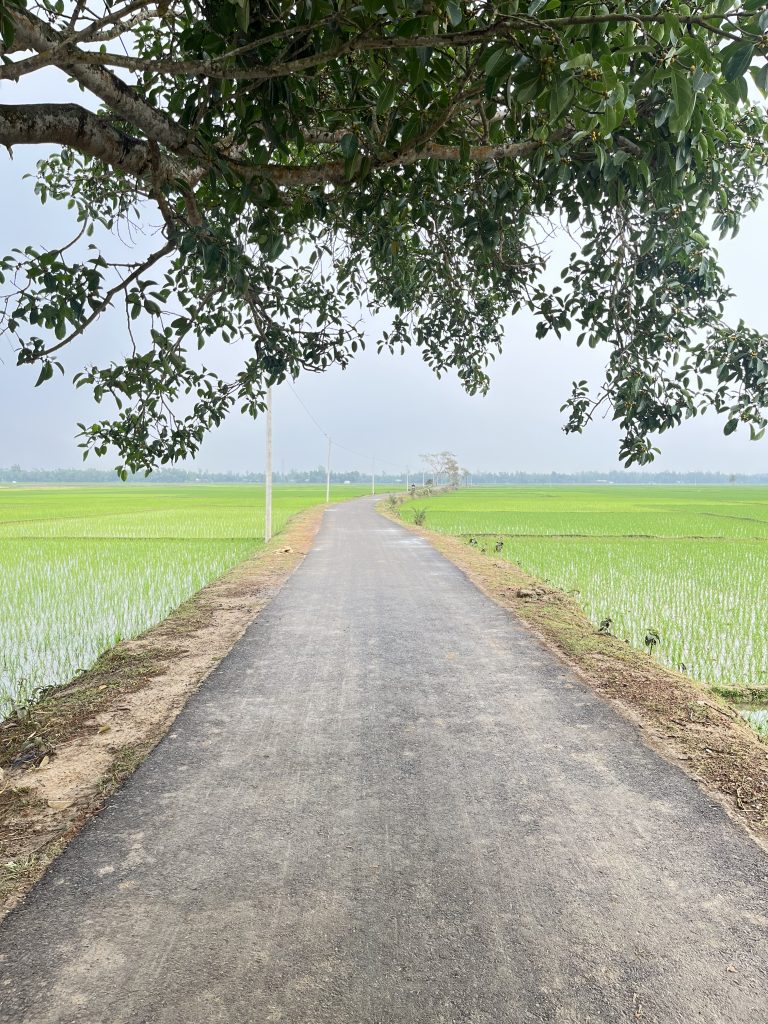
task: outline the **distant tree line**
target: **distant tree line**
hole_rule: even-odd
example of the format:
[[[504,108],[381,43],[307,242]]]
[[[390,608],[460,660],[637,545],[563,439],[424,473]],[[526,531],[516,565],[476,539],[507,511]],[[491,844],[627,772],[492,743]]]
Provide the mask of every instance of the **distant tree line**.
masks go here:
[[[751,485],[768,484],[768,474],[728,474],[720,472],[637,472],[620,470],[607,472],[589,471],[575,473],[475,472],[470,475],[470,483],[474,485],[577,484],[656,484],[721,485],[732,484]]]
[[[120,483],[113,470],[102,470],[94,468],[70,469],[25,469],[18,465],[14,465],[9,468],[0,468],[0,483],[51,483],[55,484]],[[240,483],[264,483],[265,477],[263,471],[244,474],[232,472],[215,473],[164,467],[155,471],[147,476],[143,473],[128,476],[131,483]],[[311,470],[291,470],[287,472],[273,472],[273,483],[326,483],[326,469],[320,466]],[[351,470],[332,472],[331,483],[369,484],[371,474]],[[377,484],[385,485],[405,481],[405,474],[381,473],[377,471],[376,478]]]
[[[583,485],[607,483],[618,484],[759,485],[768,483],[768,474],[728,474],[716,472],[636,472],[628,471],[561,473],[491,472],[473,472],[459,467],[450,452],[429,457],[429,471],[425,473],[435,485],[524,485],[528,484],[555,485],[579,484]],[[0,468],[0,484],[17,483],[49,483],[56,484],[117,483],[114,471],[93,468],[71,469],[25,469],[17,464],[7,468]],[[235,484],[264,483],[264,472],[243,474],[231,472],[215,473],[175,468],[163,468],[147,476],[138,474],[129,478],[134,483],[231,483]],[[325,483],[325,467],[319,466],[314,469],[272,473],[274,482],[286,484]],[[332,483],[368,484],[371,475],[354,470],[332,472]],[[381,486],[405,483],[405,474],[377,473],[376,482]],[[419,484],[422,474],[421,470],[411,474],[411,482]],[[452,456],[439,466],[430,463],[444,456]]]

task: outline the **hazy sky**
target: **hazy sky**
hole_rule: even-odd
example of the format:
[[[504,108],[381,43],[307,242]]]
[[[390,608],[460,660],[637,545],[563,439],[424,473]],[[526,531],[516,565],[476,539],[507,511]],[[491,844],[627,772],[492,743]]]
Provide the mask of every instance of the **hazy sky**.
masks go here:
[[[563,415],[559,410],[575,378],[599,379],[604,359],[600,352],[577,349],[573,341],[535,340],[532,318],[521,314],[505,324],[505,350],[492,369],[492,388],[488,397],[468,397],[453,378],[436,379],[415,351],[403,357],[378,356],[370,350],[358,357],[346,371],[332,370],[322,375],[303,375],[294,388],[319,423],[339,444],[377,458],[395,469],[419,466],[418,452],[453,449],[463,465],[479,470],[570,471],[617,468],[617,432],[610,421],[598,420],[582,437],[562,434]],[[119,351],[124,333],[123,320],[111,315],[65,356],[67,376],[34,390],[35,371],[17,368],[8,340],[0,338],[0,466],[53,467],[81,465],[81,456],[75,440],[76,422],[99,416],[86,394],[73,390],[70,377],[96,352]],[[739,432],[727,438],[722,435],[723,421],[710,414],[660,438],[662,454],[651,469],[747,472],[768,472],[768,439],[754,444]],[[70,218],[62,203],[40,206],[33,193],[33,181],[21,179],[43,152],[18,149],[13,161],[0,149],[0,248],[35,243],[50,246],[66,238]],[[718,245],[729,282],[737,294],[730,314],[768,333],[764,247],[768,229],[767,205],[746,223],[738,237]],[[288,386],[279,387],[274,398],[275,469],[310,468],[324,461],[326,442]],[[235,415],[206,441],[197,463],[203,470],[263,470],[263,424]],[[369,469],[369,459],[338,451],[334,460],[337,468]]]

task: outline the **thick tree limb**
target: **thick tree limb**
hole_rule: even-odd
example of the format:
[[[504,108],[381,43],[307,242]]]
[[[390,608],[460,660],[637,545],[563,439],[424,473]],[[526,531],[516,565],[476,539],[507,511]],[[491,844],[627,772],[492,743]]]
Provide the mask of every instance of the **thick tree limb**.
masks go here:
[[[163,152],[145,140],[137,139],[117,129],[105,119],[76,104],[33,104],[29,105],[0,105],[0,146],[51,144],[69,147],[139,179],[150,181],[154,184],[174,181],[195,185],[205,171],[205,163],[185,162],[174,156]],[[545,144],[538,141],[523,141],[499,146],[472,146],[463,155],[460,147],[433,143],[376,161],[372,166],[379,169],[410,165],[427,160],[457,161],[466,156],[473,162],[524,158]],[[346,182],[344,161],[334,161],[312,166],[270,164],[262,165],[229,159],[228,166],[234,175],[244,181],[263,178],[283,187],[319,184],[341,184]],[[636,150],[635,145],[621,139],[624,148]],[[568,138],[562,134],[552,141],[562,144]]]
[[[149,180],[159,177],[164,180],[191,178],[190,169],[179,161],[161,152],[144,140],[138,140],[112,126],[108,121],[76,104],[31,104],[27,105],[0,105],[0,144],[5,146],[49,144],[68,147],[118,169],[135,178]]]
[[[39,105],[0,106],[0,144],[7,146],[45,144],[66,146],[154,185],[174,182],[194,186],[205,173],[207,163],[183,162],[176,157],[160,151],[149,142],[135,138],[115,128],[106,120],[75,104],[37,104]],[[456,161],[467,159],[475,163],[525,158],[547,143],[535,140],[523,140],[512,144],[472,146],[462,151],[462,147],[431,143],[373,161],[373,169],[387,169],[410,166],[427,160]],[[344,161],[331,161],[311,166],[271,164],[252,164],[244,160],[228,159],[227,163],[234,176],[244,181],[264,178],[281,187],[326,184],[342,185],[347,181]],[[616,145],[635,156],[642,156],[642,150],[631,140],[617,135]],[[558,132],[548,144],[566,145],[572,133]],[[327,141],[337,141],[334,134]]]
[[[87,90],[99,98],[117,114],[142,131],[150,139],[172,151],[190,153],[190,139],[188,133],[178,126],[162,111],[151,106],[138,96],[133,89],[111,72],[101,67],[90,67],[79,63],[68,48],[58,53],[54,62],[74,78]],[[42,54],[47,51],[54,51],[61,36],[29,14],[15,14],[17,40],[27,48]]]

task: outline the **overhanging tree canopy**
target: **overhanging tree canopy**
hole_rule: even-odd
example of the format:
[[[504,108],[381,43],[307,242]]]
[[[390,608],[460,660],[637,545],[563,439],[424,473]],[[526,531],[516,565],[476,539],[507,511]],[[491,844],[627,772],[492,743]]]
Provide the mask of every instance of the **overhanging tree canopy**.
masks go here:
[[[19,82],[53,66],[80,86],[82,102],[0,103],[0,142],[9,147],[47,143],[56,150],[39,165],[39,198],[71,199],[78,237],[56,249],[14,251],[0,260],[0,326],[13,340],[20,364],[39,364],[39,384],[52,376],[64,352],[113,304],[124,303],[132,330],[126,356],[86,368],[75,380],[118,402],[116,415],[83,429],[83,445],[101,454],[114,445],[133,470],[188,456],[232,406],[261,409],[267,383],[348,361],[363,341],[360,309],[392,309],[392,328],[375,340],[380,347],[418,346],[435,371],[454,370],[470,392],[485,390],[504,314],[526,307],[538,318],[537,334],[577,330],[579,344],[611,346],[603,386],[595,395],[578,381],[567,404],[567,431],[579,431],[605,402],[622,427],[621,457],[628,463],[650,461],[654,451],[650,437],[709,407],[725,413],[727,434],[742,421],[761,437],[768,407],[768,347],[763,336],[722,319],[728,291],[703,227],[731,233],[764,193],[767,136],[765,112],[750,99],[749,76],[762,92],[768,84],[768,3],[601,3],[536,0],[526,3],[473,0],[266,0],[114,0],[106,3],[0,0],[3,52],[0,81]],[[214,338],[248,340],[248,355],[235,379],[223,380],[193,354]],[[571,225],[575,250],[559,287],[544,287],[545,233],[552,224]],[[142,245],[114,263],[97,246],[107,232],[135,231],[142,224]]]

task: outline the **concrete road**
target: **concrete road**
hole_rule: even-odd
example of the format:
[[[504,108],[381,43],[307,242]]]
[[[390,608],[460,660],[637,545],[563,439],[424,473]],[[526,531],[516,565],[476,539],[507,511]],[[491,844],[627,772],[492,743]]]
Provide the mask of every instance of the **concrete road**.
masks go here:
[[[98,818],[92,821],[0,931],[0,1020],[5,1024],[271,1024],[521,1024],[525,1022],[768,1023],[768,858],[684,774],[644,746],[636,732],[422,540],[380,518],[364,500],[329,510],[313,552],[179,717],[171,733]]]

